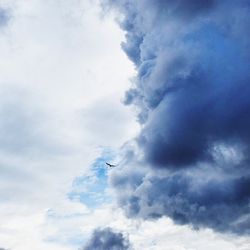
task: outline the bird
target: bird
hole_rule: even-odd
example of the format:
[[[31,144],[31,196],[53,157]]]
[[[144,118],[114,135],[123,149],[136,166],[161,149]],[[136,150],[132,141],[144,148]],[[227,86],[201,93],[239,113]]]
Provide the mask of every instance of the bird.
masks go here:
[[[106,162],[106,165],[110,167],[111,168],[115,167],[117,166]]]

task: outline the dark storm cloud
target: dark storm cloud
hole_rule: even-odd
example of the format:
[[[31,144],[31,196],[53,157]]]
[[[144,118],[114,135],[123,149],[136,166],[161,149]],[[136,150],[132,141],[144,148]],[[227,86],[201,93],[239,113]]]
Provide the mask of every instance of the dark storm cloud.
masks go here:
[[[133,217],[141,217],[145,219],[155,219],[165,215],[170,217],[178,224],[192,224],[193,228],[210,227],[222,232],[230,231],[239,234],[250,234],[249,223],[249,201],[250,191],[249,187],[250,183],[250,176],[234,177],[218,180],[214,179],[206,180],[206,178],[200,179],[199,175],[195,176],[191,176],[180,172],[166,177],[152,176],[144,179],[140,185],[133,188],[130,184],[128,192],[128,185],[129,180],[127,180],[126,187],[124,185],[117,186],[121,194],[119,198],[120,205],[124,208],[128,216]],[[121,193],[127,187],[127,192]]]
[[[250,158],[250,41],[249,37],[250,11],[249,1],[243,0],[237,1],[219,0],[154,1],[150,0],[140,1],[108,1],[109,5],[118,9],[123,15],[120,19],[120,25],[126,32],[126,41],[121,45],[128,56],[135,64],[138,74],[132,88],[126,93],[125,104],[134,104],[139,111],[138,119],[143,125],[140,135],[135,140],[139,149],[126,164],[126,168],[118,174],[113,174],[111,180],[119,193],[118,197],[120,205],[125,209],[128,215],[149,218],[155,218],[166,215],[181,224],[190,224],[196,227],[208,227],[220,231],[229,231],[241,234],[250,232]],[[135,168],[143,169],[144,175],[139,174]]]
[[[113,232],[111,228],[107,228],[103,229],[98,229],[94,231],[91,238],[84,248],[82,249],[85,250],[126,250],[131,249],[128,240],[124,237],[122,233]]]

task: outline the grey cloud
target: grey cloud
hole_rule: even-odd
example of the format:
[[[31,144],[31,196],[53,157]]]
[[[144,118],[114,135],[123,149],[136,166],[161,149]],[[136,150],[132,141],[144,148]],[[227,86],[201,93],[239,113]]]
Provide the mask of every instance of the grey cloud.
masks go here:
[[[46,111],[39,107],[39,105],[34,101],[32,96],[29,91],[16,88],[3,86],[0,92],[0,142],[1,140],[0,149],[4,153],[26,154],[33,152],[41,154],[55,154],[60,153],[64,150],[62,146],[52,137],[53,135],[47,134],[47,123],[51,120],[47,116]]]
[[[250,6],[248,1],[242,0],[235,2],[225,0],[203,1],[192,0],[184,1],[135,1],[125,0],[123,1],[108,1],[110,6],[118,9],[123,15],[120,24],[125,31],[127,40],[122,46],[130,59],[134,62],[138,73],[133,88],[126,93],[125,104],[136,106],[139,111],[138,120],[143,124],[141,132],[135,140],[139,149],[134,151],[134,156],[127,160],[123,171],[111,177],[111,183],[117,190],[118,202],[125,210],[129,216],[138,216],[146,219],[169,216],[178,224],[189,224],[196,228],[207,227],[223,232],[232,232],[240,234],[249,234],[250,202],[250,171],[249,167],[250,141],[250,40],[248,34],[250,15]]]
[[[10,19],[10,11],[6,9],[0,7],[0,28],[1,26],[3,27],[7,25]]]
[[[96,229],[93,233],[90,240],[87,243],[83,248],[83,250],[127,250],[131,249],[128,240],[124,237],[122,233],[116,232],[115,232],[110,228],[105,228],[103,229]]]
[[[249,199],[250,193],[249,189],[250,181],[250,176],[245,176],[226,178],[220,177],[220,179],[207,178],[198,174],[192,176],[184,172],[179,172],[174,174],[164,176],[157,176],[153,175],[143,176],[141,180],[137,179],[137,183],[129,177],[126,181],[120,182],[116,187],[119,193],[119,203],[124,209],[126,213],[129,217],[140,217],[146,219],[157,219],[164,215],[173,219],[176,223],[181,225],[186,224],[190,224],[195,229],[209,227],[221,232],[226,232],[230,231],[237,234],[250,234],[249,223]],[[117,181],[117,177],[113,178]]]

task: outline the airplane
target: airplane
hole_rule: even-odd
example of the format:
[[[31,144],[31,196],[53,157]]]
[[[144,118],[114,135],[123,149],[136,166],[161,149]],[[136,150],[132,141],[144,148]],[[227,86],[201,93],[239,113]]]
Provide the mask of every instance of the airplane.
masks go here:
[[[107,165],[111,168],[115,167],[117,166],[106,162],[106,166]]]

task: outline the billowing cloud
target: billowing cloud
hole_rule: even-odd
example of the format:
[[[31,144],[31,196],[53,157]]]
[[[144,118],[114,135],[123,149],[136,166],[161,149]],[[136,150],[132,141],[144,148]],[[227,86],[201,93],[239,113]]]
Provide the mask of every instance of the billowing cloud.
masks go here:
[[[138,73],[132,87],[126,94],[125,104],[134,104],[139,111],[138,117],[143,129],[135,140],[136,148],[125,149],[125,167],[113,174],[110,180],[118,192],[118,200],[129,216],[137,216],[145,218],[156,218],[167,215],[180,224],[189,224],[196,228],[208,227],[221,232],[228,231],[240,234],[248,234],[250,230],[250,172],[249,168],[250,140],[250,49],[250,40],[248,34],[250,15],[250,6],[248,1],[242,0],[236,2],[211,0],[203,1],[192,0],[184,1],[151,1],[136,1],[125,0],[121,1],[108,1],[108,5],[118,9],[122,15],[120,19],[121,26],[126,32],[126,40],[121,46],[134,63]]]
[[[122,233],[113,232],[112,229],[108,228],[103,228],[105,229],[98,229],[94,231],[92,237],[83,249],[84,250],[108,250],[106,249],[113,250],[126,250],[131,249],[128,240],[124,237]]]

